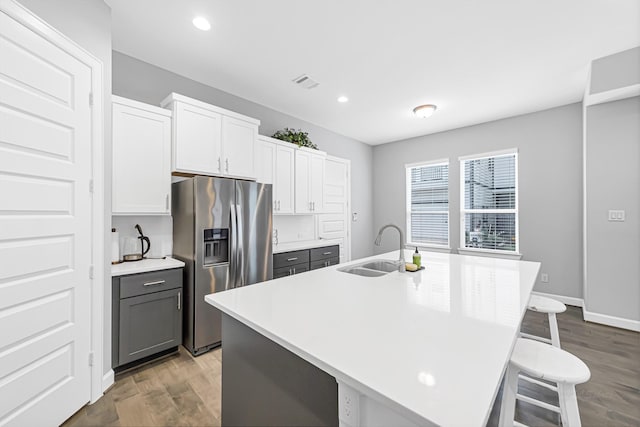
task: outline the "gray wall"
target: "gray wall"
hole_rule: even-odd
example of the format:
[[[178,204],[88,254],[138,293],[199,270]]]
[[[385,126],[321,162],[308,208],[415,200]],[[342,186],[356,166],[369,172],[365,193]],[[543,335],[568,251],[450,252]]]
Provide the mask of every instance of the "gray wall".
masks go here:
[[[354,259],[372,255],[372,206],[373,206],[371,181],[372,171],[372,147],[350,138],[332,132],[323,128],[203,84],[115,51],[113,51],[113,94],[155,105],[158,105],[172,91],[261,120],[260,134],[270,136],[277,130],[286,127],[299,128],[308,132],[311,139],[322,150],[332,155],[351,160],[352,205],[351,212],[358,212],[358,221],[352,224],[352,255]]]
[[[110,267],[111,223],[111,122],[111,8],[101,0],[20,0],[21,4],[28,8],[42,19],[92,54],[103,63],[104,87],[104,161],[105,181],[104,192],[105,196],[104,265]],[[106,374],[111,368],[111,280],[110,269],[106,267],[104,277],[104,304],[105,320],[103,368]]]
[[[640,83],[640,47],[630,49],[592,61],[591,69],[590,92],[592,94]]]
[[[549,283],[536,282],[536,291],[581,298],[582,294],[582,106],[578,103],[548,110],[387,144],[374,147],[373,161],[375,197],[374,202],[374,230],[390,221],[406,229],[405,208],[405,164],[449,158],[450,244],[454,249],[459,247],[460,233],[460,170],[458,157],[513,148],[519,149],[519,197],[520,249],[523,259],[542,262],[541,272],[549,273]],[[384,238],[382,247],[375,250],[379,253],[397,248],[397,237],[389,235]]]
[[[586,263],[587,283],[585,299],[586,311],[640,321],[640,172],[640,96],[628,99],[587,107],[586,167],[586,216],[587,232],[586,237],[587,259]],[[625,210],[626,222],[608,222],[608,212],[610,210]]]

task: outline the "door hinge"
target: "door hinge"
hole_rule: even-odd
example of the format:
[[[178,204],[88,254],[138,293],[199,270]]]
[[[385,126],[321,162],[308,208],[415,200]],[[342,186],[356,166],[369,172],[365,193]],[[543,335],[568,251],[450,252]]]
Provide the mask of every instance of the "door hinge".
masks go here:
[[[89,181],[89,192],[92,193],[94,192],[94,181],[95,180],[91,179]]]
[[[92,352],[90,352],[88,356],[88,364],[89,366],[93,366],[94,360],[94,353]]]
[[[89,94],[89,106],[93,106],[94,96],[93,98],[93,94],[91,91]]]
[[[92,279],[94,278],[94,267],[95,266],[91,265],[89,267],[89,278]]]

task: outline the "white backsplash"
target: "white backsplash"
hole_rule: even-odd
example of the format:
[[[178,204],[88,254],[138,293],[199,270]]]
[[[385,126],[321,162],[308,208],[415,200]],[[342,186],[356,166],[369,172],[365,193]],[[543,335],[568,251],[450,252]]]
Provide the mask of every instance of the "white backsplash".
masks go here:
[[[312,240],[316,238],[315,221],[315,215],[273,215],[273,222],[274,238],[277,232],[278,243],[287,243],[292,242]]]
[[[138,237],[138,233],[134,226],[139,224],[145,236],[150,239],[151,247],[146,257],[155,257],[170,256],[172,253],[173,229],[171,216],[112,216],[112,226],[119,233],[120,245],[120,256],[122,256],[123,244],[124,237]]]

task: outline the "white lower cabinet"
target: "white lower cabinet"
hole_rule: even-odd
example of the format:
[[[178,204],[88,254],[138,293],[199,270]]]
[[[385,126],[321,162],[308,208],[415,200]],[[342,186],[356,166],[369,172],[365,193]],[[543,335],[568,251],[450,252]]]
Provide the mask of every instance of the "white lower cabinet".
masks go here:
[[[326,153],[315,150],[304,148],[298,148],[295,154],[295,214],[305,214],[322,213],[324,210],[323,202],[324,172]]]
[[[170,214],[171,174],[171,111],[112,95],[113,164],[112,175],[112,211],[114,215],[123,214]]]
[[[254,154],[260,121],[234,112],[174,93],[172,93],[163,101],[161,105],[172,110],[174,114],[172,149],[173,158],[171,168],[172,172],[191,175],[196,174],[248,179],[255,179]]]

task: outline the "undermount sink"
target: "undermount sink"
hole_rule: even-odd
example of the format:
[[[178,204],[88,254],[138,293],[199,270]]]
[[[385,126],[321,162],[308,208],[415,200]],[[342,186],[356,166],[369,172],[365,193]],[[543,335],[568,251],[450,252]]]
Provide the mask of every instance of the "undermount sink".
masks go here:
[[[382,260],[378,260],[362,264],[363,268],[387,272],[398,271],[398,261]]]
[[[359,264],[338,268],[337,270],[342,272],[369,277],[377,277],[385,275],[390,272],[398,270],[398,262],[389,260],[377,260],[375,261],[370,261]]]

